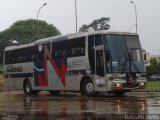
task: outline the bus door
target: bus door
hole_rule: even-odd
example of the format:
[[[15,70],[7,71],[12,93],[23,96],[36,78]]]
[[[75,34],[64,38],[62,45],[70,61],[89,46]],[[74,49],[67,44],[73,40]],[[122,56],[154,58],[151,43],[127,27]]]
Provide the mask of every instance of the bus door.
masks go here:
[[[97,77],[96,81],[98,86],[97,85],[98,88],[96,89],[101,89],[102,91],[102,88],[105,92],[106,88],[105,86],[106,82],[106,77],[105,72],[106,74],[105,70],[106,72],[105,63],[105,58],[104,49],[104,45],[98,45],[100,46],[96,46],[94,47],[95,51],[95,73]]]
[[[104,73],[105,69],[104,71],[105,68],[103,67],[105,66],[104,63],[104,52],[103,47],[101,44],[100,46],[96,46],[95,53],[96,54],[95,57],[95,69],[96,75],[103,77],[104,77],[105,74]]]

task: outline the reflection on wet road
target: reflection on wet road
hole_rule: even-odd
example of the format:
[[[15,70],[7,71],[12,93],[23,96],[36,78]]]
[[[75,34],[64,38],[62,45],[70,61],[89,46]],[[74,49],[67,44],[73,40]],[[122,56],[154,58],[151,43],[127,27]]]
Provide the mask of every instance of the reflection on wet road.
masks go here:
[[[34,119],[38,120],[40,119],[45,120],[49,120],[54,118],[59,119],[68,119],[66,118],[82,120],[83,119],[97,119],[118,119],[124,119],[124,115],[128,113],[137,114],[160,114],[160,93],[129,93],[122,97],[115,97],[112,95],[102,95],[95,97],[90,98],[90,97],[81,96],[78,94],[66,94],[59,96],[52,96],[48,94],[42,94],[35,96],[27,96],[20,92],[16,93],[12,93],[4,92],[0,94],[0,112],[2,116],[1,117],[5,116],[7,114],[14,115],[18,115],[18,119]]]

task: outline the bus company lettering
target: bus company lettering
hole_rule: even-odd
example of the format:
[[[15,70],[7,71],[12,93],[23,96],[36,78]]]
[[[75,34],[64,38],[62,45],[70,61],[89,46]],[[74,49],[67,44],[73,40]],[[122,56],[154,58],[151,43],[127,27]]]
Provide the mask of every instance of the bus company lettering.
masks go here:
[[[8,74],[10,71],[10,73],[13,72],[22,72],[22,66],[15,67],[11,66],[8,66],[7,69]]]
[[[68,68],[71,69],[84,68],[88,68],[84,65],[86,65],[85,62],[86,64],[85,58],[81,57],[77,58],[70,58],[68,61]]]

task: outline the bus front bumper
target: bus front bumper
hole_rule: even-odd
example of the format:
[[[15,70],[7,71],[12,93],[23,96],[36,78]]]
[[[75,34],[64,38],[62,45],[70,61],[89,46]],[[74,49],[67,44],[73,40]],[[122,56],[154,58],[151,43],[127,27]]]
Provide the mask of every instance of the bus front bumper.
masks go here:
[[[120,81],[122,82],[118,81],[113,81],[112,84],[111,90],[108,91],[119,91],[123,90],[121,91],[125,90],[123,91],[128,91],[136,89],[145,89],[146,85],[146,80],[145,79],[143,80],[138,80],[135,82],[128,85],[127,85],[126,81]]]

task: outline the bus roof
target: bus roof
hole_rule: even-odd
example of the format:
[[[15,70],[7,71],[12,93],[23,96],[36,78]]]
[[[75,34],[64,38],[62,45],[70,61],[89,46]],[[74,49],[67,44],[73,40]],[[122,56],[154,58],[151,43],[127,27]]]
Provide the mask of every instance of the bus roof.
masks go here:
[[[88,32],[76,33],[64,35],[57,36],[48,38],[41,39],[34,42],[36,46],[38,44],[43,44],[47,43],[60,41],[63,40],[71,39],[75,38],[82,37],[90,35],[99,34],[110,34],[125,35],[133,35],[138,36],[138,34],[137,33],[123,32],[114,32],[105,30],[101,30],[101,31]]]
[[[22,48],[29,47],[36,45],[48,43],[60,41],[70,39],[81,37],[88,36],[88,35],[101,34],[109,34],[124,35],[131,35],[138,36],[138,35],[137,33],[123,32],[114,32],[106,30],[102,30],[100,31],[88,32],[76,33],[64,35],[62,35],[46,38],[37,40],[37,41],[27,44],[15,46],[9,46],[5,48],[5,51],[13,50],[14,49],[18,49]]]

